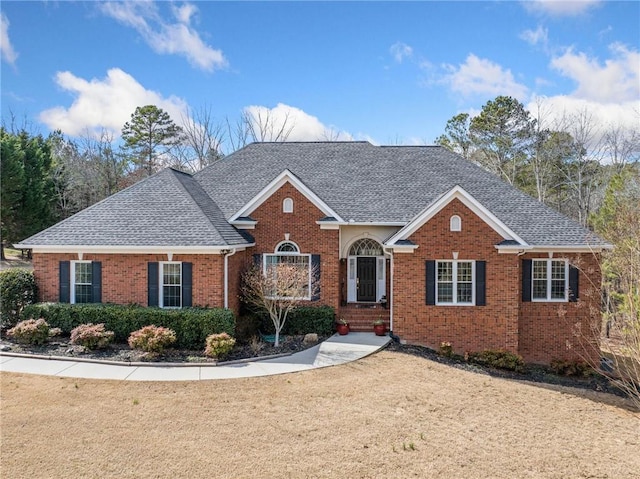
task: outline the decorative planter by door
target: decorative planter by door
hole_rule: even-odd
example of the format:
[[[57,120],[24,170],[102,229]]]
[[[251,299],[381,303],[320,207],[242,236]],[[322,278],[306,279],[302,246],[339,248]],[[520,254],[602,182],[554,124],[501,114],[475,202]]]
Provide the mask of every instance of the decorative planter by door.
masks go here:
[[[349,332],[349,325],[347,324],[343,324],[337,323],[336,326],[337,332],[341,335],[347,335]]]
[[[383,324],[374,324],[374,333],[378,336],[384,336],[386,331],[386,326],[383,322]]]

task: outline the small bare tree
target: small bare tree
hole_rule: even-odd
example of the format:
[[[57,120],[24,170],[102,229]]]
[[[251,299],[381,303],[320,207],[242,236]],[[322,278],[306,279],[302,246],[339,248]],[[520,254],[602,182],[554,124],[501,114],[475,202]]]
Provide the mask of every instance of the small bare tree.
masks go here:
[[[316,270],[303,262],[292,261],[266,265],[265,271],[255,265],[244,274],[241,290],[244,302],[252,307],[267,312],[275,328],[275,347],[279,346],[280,334],[291,311],[304,302],[314,297],[317,292],[318,282],[309,280],[316,277]]]

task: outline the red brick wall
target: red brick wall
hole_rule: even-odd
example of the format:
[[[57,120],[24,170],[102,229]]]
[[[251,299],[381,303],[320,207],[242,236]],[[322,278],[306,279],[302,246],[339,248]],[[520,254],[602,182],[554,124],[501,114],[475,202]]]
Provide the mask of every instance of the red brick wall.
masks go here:
[[[147,305],[147,262],[167,261],[167,255],[125,254],[84,254],[83,260],[102,261],[102,303]],[[204,255],[181,255],[173,254],[173,261],[191,262],[193,266],[193,294],[192,301],[194,306],[222,307],[224,303],[223,274],[223,256],[218,254]],[[34,253],[33,258],[34,271],[39,288],[40,300],[57,302],[59,298],[59,261],[78,260],[77,254],[46,254]]]
[[[258,221],[255,230],[248,231],[255,237],[256,247],[250,249],[249,254],[273,253],[277,244],[285,240],[285,233],[289,233],[289,240],[295,243],[299,246],[301,253],[310,254],[319,254],[321,263],[321,287],[319,303],[338,308],[340,296],[339,253],[339,230],[323,230],[315,223],[325,215],[293,186],[286,183],[252,213],[251,217]],[[282,213],[282,202],[287,197],[292,198],[294,203],[294,213]]]
[[[394,332],[404,340],[438,349],[441,342],[449,341],[457,353],[487,349],[504,349],[514,352],[518,352],[518,261],[516,255],[498,253],[494,246],[503,238],[498,234],[458,200],[453,200],[408,239],[420,246],[412,253],[395,253],[394,258]],[[486,260],[486,306],[426,306],[426,260],[452,260],[454,251],[458,251],[458,260]],[[450,232],[449,219],[455,214],[461,217],[462,223],[462,232]]]
[[[599,267],[599,258],[594,254],[570,255],[555,253],[554,259],[569,258],[569,263],[579,268],[579,302],[520,302],[519,327],[520,343],[519,352],[527,362],[547,364],[553,359],[579,360],[585,358],[591,361],[599,359],[598,341],[601,323],[601,275]],[[549,258],[546,254],[526,254],[522,259]]]

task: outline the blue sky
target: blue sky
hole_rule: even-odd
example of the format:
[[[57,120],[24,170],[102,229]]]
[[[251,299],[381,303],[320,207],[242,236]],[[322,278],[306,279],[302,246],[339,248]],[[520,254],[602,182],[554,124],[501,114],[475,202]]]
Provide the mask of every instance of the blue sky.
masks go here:
[[[278,121],[287,116],[294,126],[290,139],[309,140],[332,138],[366,140],[379,144],[431,144],[444,129],[447,120],[459,112],[477,113],[486,102],[500,95],[512,95],[533,111],[542,97],[554,115],[588,109],[601,126],[616,125],[640,129],[640,2],[550,1],[508,2],[205,2],[15,2],[1,1],[1,89],[2,119],[6,125],[13,113],[19,123],[25,122],[42,134],[58,128],[71,137],[107,129],[117,134],[137,106],[153,103],[167,110],[178,124],[189,109],[210,108],[217,119],[236,121],[244,111],[268,113]]]

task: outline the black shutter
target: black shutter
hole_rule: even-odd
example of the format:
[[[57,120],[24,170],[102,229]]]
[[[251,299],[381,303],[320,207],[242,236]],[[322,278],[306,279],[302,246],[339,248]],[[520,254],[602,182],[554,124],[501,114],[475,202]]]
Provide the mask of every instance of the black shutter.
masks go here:
[[[102,303],[101,289],[102,285],[101,268],[101,262],[92,262],[92,296],[91,303]]]
[[[532,298],[532,259],[522,259],[522,302],[531,302]]]
[[[256,267],[261,268],[262,262],[262,254],[253,254],[253,260],[254,264]]]
[[[188,262],[182,262],[182,307],[192,307],[192,263]]]
[[[579,298],[579,269],[571,265],[569,267],[569,302],[577,302]]]
[[[435,260],[426,260],[426,305],[436,305],[436,273]]]
[[[148,262],[148,306],[159,306],[159,266],[158,262]]]
[[[59,303],[70,303],[70,261],[59,261]]]
[[[320,255],[312,254],[311,256],[312,280],[312,290],[313,294],[311,300],[316,301],[320,300],[321,294],[321,268]]]
[[[476,295],[475,302],[476,306],[486,306],[486,261],[475,261],[475,279],[476,283],[475,288]]]

